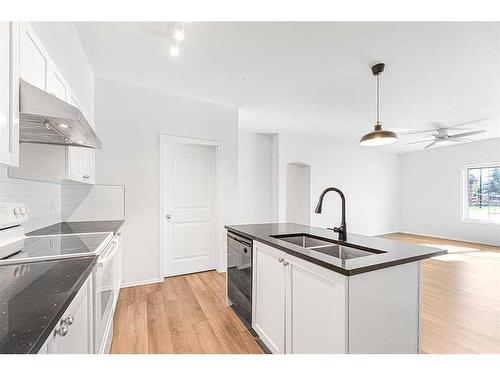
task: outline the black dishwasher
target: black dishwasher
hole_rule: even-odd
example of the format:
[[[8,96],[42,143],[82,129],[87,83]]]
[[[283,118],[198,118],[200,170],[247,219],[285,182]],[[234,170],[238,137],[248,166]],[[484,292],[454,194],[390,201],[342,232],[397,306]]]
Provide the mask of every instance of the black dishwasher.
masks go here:
[[[227,231],[227,265],[228,287],[228,298],[238,314],[245,322],[248,327],[251,327],[252,317],[252,240],[237,234]]]

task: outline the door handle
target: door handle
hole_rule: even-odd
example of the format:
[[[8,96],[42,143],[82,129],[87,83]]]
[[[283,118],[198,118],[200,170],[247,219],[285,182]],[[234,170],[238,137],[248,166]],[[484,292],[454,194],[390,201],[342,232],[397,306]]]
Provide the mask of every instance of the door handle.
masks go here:
[[[171,218],[171,216],[172,215],[169,214],[165,215],[165,218],[168,220],[172,219]]]

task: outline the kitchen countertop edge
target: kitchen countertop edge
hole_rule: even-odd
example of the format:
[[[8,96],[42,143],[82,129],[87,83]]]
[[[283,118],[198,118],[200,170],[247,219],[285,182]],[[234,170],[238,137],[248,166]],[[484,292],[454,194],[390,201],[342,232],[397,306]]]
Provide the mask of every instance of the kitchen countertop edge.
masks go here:
[[[348,269],[342,268],[301,253],[282,245],[275,243],[263,236],[258,236],[248,232],[242,231],[231,225],[224,225],[225,229],[247,237],[283,251],[298,258],[305,260],[317,265],[347,276],[352,276],[377,270],[422,260],[441,255],[447,254],[447,251],[438,249],[432,253],[417,255],[410,257],[401,258],[375,264],[364,266],[358,268]],[[344,244],[350,245],[349,240]],[[379,249],[373,248],[373,250],[381,250]],[[352,245],[359,246],[353,243]]]

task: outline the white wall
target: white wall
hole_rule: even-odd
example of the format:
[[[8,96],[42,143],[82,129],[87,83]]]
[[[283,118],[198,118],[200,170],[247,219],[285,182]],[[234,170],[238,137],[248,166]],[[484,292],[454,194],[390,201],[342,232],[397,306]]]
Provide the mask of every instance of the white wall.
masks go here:
[[[302,164],[288,164],[286,168],[286,221],[289,222],[310,225],[311,215],[311,188],[310,167]]]
[[[400,230],[404,232],[457,239],[488,244],[500,245],[500,225],[462,222],[462,196],[463,190],[462,167],[474,164],[494,162],[500,162],[500,138],[489,140],[421,151],[400,155],[400,181],[399,185],[400,195]]]
[[[221,141],[223,148],[223,223],[233,223],[238,221],[237,199],[238,161],[238,111],[234,109],[179,97],[160,92],[97,78],[95,82],[95,120],[103,145],[103,149],[96,151],[97,184],[117,184],[125,186],[125,219],[127,223],[127,240],[124,244],[124,283],[135,283],[160,279],[160,165],[159,138],[160,134],[182,136]]]
[[[328,139],[289,135],[279,135],[278,139],[274,142],[274,146],[278,148],[277,156],[274,161],[279,172],[277,184],[279,213],[279,221],[286,221],[286,165],[290,163],[305,163],[311,167],[311,197],[310,207],[315,208],[320,193],[326,188],[332,186],[342,189],[346,197],[346,219],[348,231],[368,235],[374,235],[398,230],[399,203],[398,190],[398,156],[374,149],[344,145]],[[334,193],[329,193],[324,202],[322,214],[315,214],[311,208],[311,225],[322,227],[340,226],[341,218],[340,197]]]
[[[94,75],[88,61],[73,22],[30,22],[31,26],[65,78],[80,101],[86,115],[93,119],[94,117]]]
[[[272,190],[272,167],[271,163],[272,143],[272,136],[268,134],[262,134],[240,131],[239,136],[239,174],[238,183],[239,191],[238,208],[239,216],[238,223],[246,224],[251,223],[263,223],[272,221],[272,198],[271,194]]]

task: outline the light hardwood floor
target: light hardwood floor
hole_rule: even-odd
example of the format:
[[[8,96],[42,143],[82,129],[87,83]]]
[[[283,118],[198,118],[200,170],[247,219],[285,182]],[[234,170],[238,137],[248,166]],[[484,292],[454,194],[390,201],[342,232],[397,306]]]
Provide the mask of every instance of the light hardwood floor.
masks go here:
[[[263,353],[256,342],[231,309],[225,306],[225,275],[214,271],[204,273],[168,278],[162,283],[121,289],[114,321],[114,336],[111,353]],[[463,242],[397,233],[383,236],[413,243],[443,248],[450,254],[422,261],[421,286],[421,346],[424,353],[500,353],[500,248]]]
[[[114,317],[113,338],[111,353],[227,353],[243,354],[247,353],[258,354],[263,352],[251,334],[236,316],[233,310],[225,305],[225,274],[220,274],[215,271],[166,278],[163,283],[159,283],[121,289]]]
[[[429,259],[422,262],[421,273],[421,347],[424,353],[462,353],[500,353],[500,247],[496,247],[443,239],[397,233],[385,236],[386,237],[449,250],[447,255]]]

